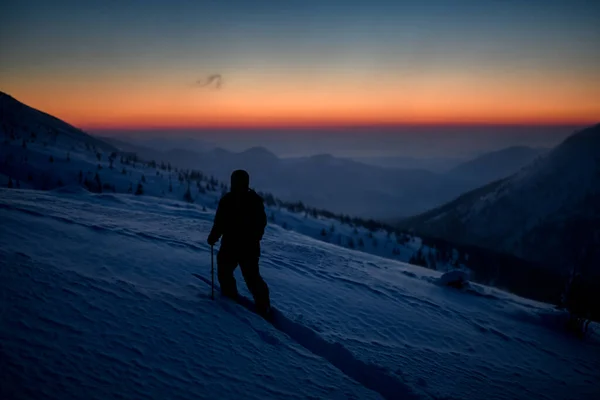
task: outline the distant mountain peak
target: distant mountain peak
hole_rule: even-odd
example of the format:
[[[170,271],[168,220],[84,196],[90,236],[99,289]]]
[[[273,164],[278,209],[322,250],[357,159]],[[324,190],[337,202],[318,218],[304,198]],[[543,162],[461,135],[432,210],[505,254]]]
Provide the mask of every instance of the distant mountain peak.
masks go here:
[[[335,159],[336,158],[332,155],[327,153],[322,153],[324,154],[316,154],[310,157],[312,159],[318,161],[331,161]]]
[[[450,175],[456,178],[469,180],[477,183],[480,185],[484,185],[490,182],[510,176],[529,164],[548,150],[523,146],[512,146],[489,152],[461,164],[449,171]]]
[[[572,135],[566,138],[560,146],[582,145],[586,145],[600,146],[600,123],[583,129],[576,132]]]
[[[42,111],[27,105],[7,94],[0,91],[0,112],[4,120],[15,128],[28,130],[36,133],[42,142],[42,135],[46,142],[54,144],[59,142],[64,146],[70,147],[75,143],[84,143],[95,146],[106,151],[113,151],[118,150],[112,145],[107,143],[60,119]]]
[[[279,157],[272,152],[266,148],[261,146],[256,146],[248,149],[240,153],[240,154],[248,156],[258,157],[265,158],[273,158],[277,159]]]

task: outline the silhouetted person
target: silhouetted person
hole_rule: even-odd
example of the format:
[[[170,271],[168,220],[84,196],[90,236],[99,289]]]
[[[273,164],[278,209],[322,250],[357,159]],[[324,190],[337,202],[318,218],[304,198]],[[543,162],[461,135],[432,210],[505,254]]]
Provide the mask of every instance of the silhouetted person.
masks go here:
[[[207,241],[212,247],[222,235],[222,243],[217,256],[218,278],[223,295],[236,299],[238,295],[234,271],[239,263],[245,281],[254,298],[257,312],[265,317],[269,315],[270,307],[269,289],[259,272],[260,242],[263,236],[267,221],[262,198],[254,191],[249,188],[249,174],[243,170],[235,170],[231,176],[231,191],[225,194],[220,200],[212,229]]]

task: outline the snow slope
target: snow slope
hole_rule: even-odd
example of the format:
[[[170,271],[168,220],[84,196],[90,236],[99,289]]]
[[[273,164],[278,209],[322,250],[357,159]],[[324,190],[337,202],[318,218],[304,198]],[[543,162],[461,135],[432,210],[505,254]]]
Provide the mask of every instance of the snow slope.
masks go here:
[[[463,292],[437,284],[440,273],[326,243],[270,224],[263,243],[262,272],[270,286],[273,302],[282,315],[275,327],[246,310],[224,300],[210,301],[209,287],[191,276],[192,271],[210,277],[210,255],[205,239],[212,222],[213,211],[175,200],[116,194],[92,194],[76,190],[37,191],[0,189],[0,369],[2,398],[236,398],[302,398],[591,399],[599,397],[600,345],[596,336],[585,342],[560,333],[561,314],[547,306],[476,285]],[[237,271],[241,292],[248,294]]]

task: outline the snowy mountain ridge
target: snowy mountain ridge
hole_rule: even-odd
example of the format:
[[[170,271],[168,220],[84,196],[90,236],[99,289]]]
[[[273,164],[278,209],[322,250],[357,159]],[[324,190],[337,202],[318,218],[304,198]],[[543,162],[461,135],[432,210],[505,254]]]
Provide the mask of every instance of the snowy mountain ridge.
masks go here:
[[[0,185],[7,187],[11,181],[14,188],[49,189],[80,186],[94,192],[135,194],[141,188],[141,195],[183,200],[189,190],[188,200],[207,209],[213,209],[226,188],[225,184],[206,174],[196,171],[199,175],[191,176],[192,172],[183,165],[163,163],[161,159],[154,160],[140,159],[132,152],[119,150],[120,143],[106,144],[46,114],[42,119],[37,119],[38,112],[7,96],[4,106],[4,112],[0,127],[3,127],[4,140],[0,145],[0,156],[6,161],[0,165]],[[269,204],[266,209],[271,224],[278,224],[287,229],[338,245],[402,261],[408,261],[420,251],[436,257],[436,261],[429,263],[430,267],[445,270],[460,266],[453,255],[438,257],[435,250],[423,245],[420,238],[400,233],[357,226],[330,218],[312,215],[309,209],[300,208],[290,209],[280,204]],[[254,158],[268,151],[263,148],[253,148],[244,153],[248,157]],[[230,170],[247,166],[239,160],[228,166]],[[180,150],[177,157],[183,161],[185,157],[196,153]],[[55,132],[56,141],[45,141],[46,132]],[[271,162],[274,155],[263,160],[265,164]],[[253,178],[253,183],[260,192],[261,188]],[[36,124],[29,123],[30,118],[36,120]],[[69,135],[65,134],[69,129],[74,133]]]
[[[35,142],[66,150],[79,150],[84,147],[94,146],[105,152],[116,151],[115,147],[86,133],[79,129],[53,116],[28,106],[18,101],[9,95],[0,91],[0,122],[4,135],[14,140],[15,134],[19,135],[23,143]],[[14,131],[18,125],[19,132]]]

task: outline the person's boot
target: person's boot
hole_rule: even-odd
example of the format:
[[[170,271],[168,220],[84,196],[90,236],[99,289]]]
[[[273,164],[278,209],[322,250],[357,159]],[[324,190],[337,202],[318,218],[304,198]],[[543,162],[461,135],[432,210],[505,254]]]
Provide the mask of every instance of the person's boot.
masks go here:
[[[255,307],[257,314],[258,314],[268,321],[272,321],[273,315],[272,310],[269,299],[256,301],[256,298],[255,301]]]

